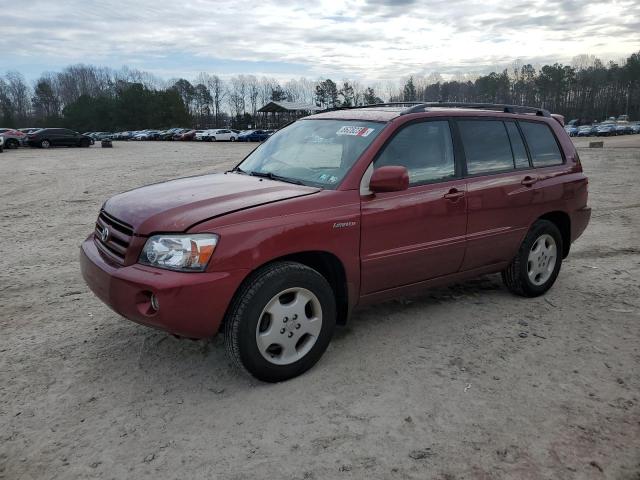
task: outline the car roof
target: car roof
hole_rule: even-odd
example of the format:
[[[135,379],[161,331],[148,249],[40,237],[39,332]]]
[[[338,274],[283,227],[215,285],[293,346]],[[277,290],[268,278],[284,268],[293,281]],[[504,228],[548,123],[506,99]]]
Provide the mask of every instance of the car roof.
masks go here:
[[[548,111],[539,108],[511,105],[491,104],[458,103],[452,102],[410,102],[395,104],[383,104],[335,110],[320,113],[306,117],[304,119],[325,119],[354,120],[387,122],[402,115],[411,114],[421,114],[425,116],[432,114],[439,116],[443,114],[455,116],[484,115],[529,118],[535,115],[537,117],[552,117]]]

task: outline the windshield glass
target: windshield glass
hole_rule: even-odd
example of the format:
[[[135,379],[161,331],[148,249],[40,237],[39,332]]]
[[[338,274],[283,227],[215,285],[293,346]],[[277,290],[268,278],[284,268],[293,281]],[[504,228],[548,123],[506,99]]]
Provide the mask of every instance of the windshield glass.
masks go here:
[[[384,127],[383,123],[364,121],[326,120],[301,120],[277,132],[250,154],[238,167],[242,172],[280,179],[285,181],[290,180],[300,183],[331,189],[336,188],[346,174],[365,149],[377,136]]]

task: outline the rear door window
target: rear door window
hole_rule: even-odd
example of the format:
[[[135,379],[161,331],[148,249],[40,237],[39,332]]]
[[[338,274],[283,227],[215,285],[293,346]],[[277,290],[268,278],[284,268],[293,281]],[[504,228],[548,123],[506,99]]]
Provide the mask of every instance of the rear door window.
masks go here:
[[[459,120],[458,125],[466,159],[467,173],[473,175],[504,171],[514,169],[514,159],[508,134],[505,126],[502,121],[494,120],[477,120]]]
[[[544,167],[548,166],[559,165],[563,163],[563,158],[559,147],[555,137],[550,128],[547,124],[539,122],[533,122],[521,121],[520,125],[528,145],[534,167]]]

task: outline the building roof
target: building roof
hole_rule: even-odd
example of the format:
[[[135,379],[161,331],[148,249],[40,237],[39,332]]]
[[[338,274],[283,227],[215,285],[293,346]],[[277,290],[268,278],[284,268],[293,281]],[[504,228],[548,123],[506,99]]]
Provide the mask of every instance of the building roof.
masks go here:
[[[258,112],[283,112],[306,111],[319,111],[324,109],[312,104],[305,103],[299,102],[277,101],[271,101],[258,110]]]

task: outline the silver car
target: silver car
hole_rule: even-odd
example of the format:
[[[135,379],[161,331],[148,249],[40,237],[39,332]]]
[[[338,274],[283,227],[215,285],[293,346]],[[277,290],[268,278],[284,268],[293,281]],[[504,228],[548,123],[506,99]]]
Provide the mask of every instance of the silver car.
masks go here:
[[[21,144],[22,146],[25,139],[26,141],[26,135],[22,132],[14,129],[6,128],[0,128],[0,137],[4,137],[4,145],[7,149],[11,149],[18,148]]]

